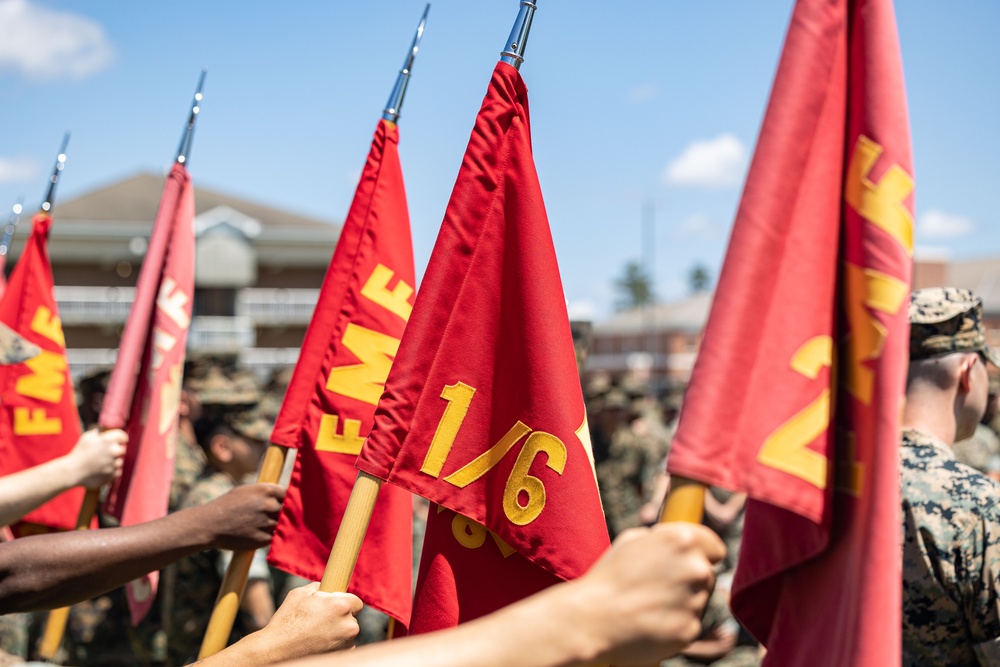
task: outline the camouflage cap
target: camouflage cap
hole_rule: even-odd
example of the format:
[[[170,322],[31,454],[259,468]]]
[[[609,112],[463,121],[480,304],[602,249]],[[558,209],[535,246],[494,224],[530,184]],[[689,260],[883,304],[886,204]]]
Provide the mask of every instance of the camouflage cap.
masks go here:
[[[259,391],[244,379],[235,380],[229,377],[218,367],[212,367],[207,372],[204,377],[190,382],[189,386],[197,392],[197,397],[202,406],[251,406],[257,403],[260,398]]]
[[[235,410],[224,413],[223,419],[230,428],[239,435],[245,438],[261,442],[269,442],[274,424],[257,408],[243,410]]]
[[[6,325],[0,323],[0,365],[10,365],[22,363],[39,355],[41,351],[39,347],[28,341]]]
[[[1000,367],[1000,355],[987,345],[983,316],[982,300],[967,289],[948,287],[920,289],[912,293],[909,307],[910,333],[910,360],[914,361],[961,351],[980,352],[995,366]]]

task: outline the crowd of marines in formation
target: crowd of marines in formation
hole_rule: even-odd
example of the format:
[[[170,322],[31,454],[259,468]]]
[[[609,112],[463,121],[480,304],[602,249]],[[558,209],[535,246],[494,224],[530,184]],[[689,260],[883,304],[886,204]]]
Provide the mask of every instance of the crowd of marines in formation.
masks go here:
[[[910,303],[910,359],[901,425],[900,453],[903,592],[903,665],[1000,665],[1000,437],[996,401],[1000,385],[990,376],[1000,365],[1000,355],[987,344],[982,301],[968,290],[937,288],[915,292]],[[197,359],[187,364],[175,443],[175,471],[169,504],[178,521],[130,542],[147,556],[114,555],[134,571],[89,576],[95,596],[74,606],[60,662],[83,665],[182,665],[194,662],[231,553],[223,549],[266,545],[282,489],[240,486],[254,479],[292,371],[283,368],[264,383],[227,359]],[[653,591],[661,601],[649,609],[667,611],[662,600],[670,600],[690,616],[706,611],[694,629],[666,628],[658,641],[674,646],[666,667],[759,665],[764,652],[728,612],[729,591],[740,545],[746,496],[711,487],[705,490],[705,530],[666,526],[642,534],[634,529],[654,523],[670,484],[664,467],[683,398],[680,391],[654,389],[625,379],[595,376],[584,387],[597,477],[611,537],[627,534],[581,581],[611,577],[616,585]],[[79,574],[31,572],[23,554],[39,556],[42,545],[27,538],[7,546],[7,565],[0,565],[0,593],[5,611],[52,608],[69,597],[87,599]],[[284,597],[300,607],[315,592],[302,581],[268,566],[264,549],[258,550],[231,641],[262,635],[282,614]],[[501,628],[532,628],[539,608],[567,633],[581,625],[560,597],[580,589],[566,583],[497,615],[448,643],[461,665],[462,646],[476,648]],[[317,616],[350,619],[350,625],[320,650],[384,640],[388,620],[347,595],[349,605],[331,613],[332,600],[313,601]],[[0,666],[31,658],[45,613],[22,613],[0,615]],[[156,605],[137,627],[131,625],[123,588],[107,591],[107,581],[126,582],[143,568],[164,568]],[[226,525],[184,545],[178,561],[161,542],[183,533],[183,527],[210,522],[189,510],[226,502]],[[109,373],[101,371],[79,382],[81,422],[87,427],[95,425]],[[390,643],[383,655],[433,656],[428,664],[440,664],[439,644],[429,641]],[[602,630],[622,614],[610,604],[586,607],[583,618]],[[414,499],[415,562],[422,540],[426,501]],[[628,623],[614,631],[618,647],[648,638]],[[100,550],[92,545],[78,552],[82,570],[92,568]],[[71,594],[31,583],[39,578],[73,583]],[[119,459],[123,450],[112,434],[107,447]],[[688,565],[676,575],[666,562]],[[561,656],[545,664],[576,664]],[[264,645],[288,631],[272,631]],[[351,661],[379,653],[361,651]],[[109,517],[101,517],[102,528],[114,525]],[[53,537],[52,548],[70,543]],[[53,566],[67,559],[53,553]]]
[[[232,358],[200,358],[186,364],[175,442],[175,470],[170,490],[169,511],[204,505],[242,484],[254,481],[290,376],[290,368],[279,369],[263,384],[249,371],[237,369]],[[92,665],[187,664],[195,659],[231,553],[212,549],[183,559],[164,569],[157,601],[147,617],[135,628],[130,622],[124,587],[72,607],[63,658],[69,664]],[[234,639],[264,627],[273,615],[276,605],[291,588],[305,583],[267,565],[265,549],[256,551],[244,600],[234,631]],[[0,665],[30,657],[46,614],[24,614],[0,616],[0,648],[8,655],[0,660]],[[83,378],[78,384],[81,422],[86,430],[95,426],[111,371],[101,370]],[[114,526],[114,519],[103,515],[98,518],[102,527]]]

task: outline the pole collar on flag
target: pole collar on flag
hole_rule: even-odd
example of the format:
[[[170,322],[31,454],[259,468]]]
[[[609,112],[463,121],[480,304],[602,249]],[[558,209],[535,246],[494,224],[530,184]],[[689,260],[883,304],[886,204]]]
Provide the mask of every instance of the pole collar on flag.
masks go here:
[[[51,212],[56,188],[61,172],[64,168],[66,160],[66,152],[70,135],[68,131],[64,137],[56,162],[49,180],[49,185],[43,202],[40,208],[42,212]]]
[[[410,48],[385,107],[383,114],[383,119],[393,123],[397,122],[405,95],[411,71],[421,41],[430,7],[430,3],[427,3]]]
[[[511,31],[504,50],[501,54],[500,61],[508,64],[519,70],[520,66],[524,60],[524,52],[536,6],[536,0],[521,0],[519,12]]]
[[[14,205],[8,222],[4,230],[2,240],[0,240],[0,257],[6,256],[8,252],[23,209],[22,203],[19,199]]]
[[[181,164],[185,164],[188,162],[193,138],[196,118],[200,111],[200,105],[203,97],[202,90],[205,78],[207,73],[207,69],[203,69],[200,75],[198,85],[192,103],[187,123],[177,152],[176,163]]]

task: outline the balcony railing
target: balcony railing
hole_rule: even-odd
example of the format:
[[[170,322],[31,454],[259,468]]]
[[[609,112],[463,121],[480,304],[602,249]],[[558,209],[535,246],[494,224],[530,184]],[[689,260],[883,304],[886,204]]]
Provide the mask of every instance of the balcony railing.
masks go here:
[[[238,365],[253,371],[261,382],[268,381],[273,371],[295,365],[300,352],[299,348],[247,348],[238,351]],[[118,353],[118,349],[69,348],[67,354],[72,376],[76,382],[93,373],[113,367]]]
[[[55,286],[54,293],[62,323],[70,325],[93,324],[121,324],[125,322],[134,300],[136,291],[134,287]]]
[[[256,332],[253,321],[247,317],[227,317],[201,316],[193,318],[188,334],[188,350],[219,352],[238,352],[243,349],[256,347]]]
[[[260,326],[280,326],[292,324],[304,325],[309,323],[319,297],[320,289],[251,288],[246,288],[238,291],[236,303],[236,314],[251,318]]]

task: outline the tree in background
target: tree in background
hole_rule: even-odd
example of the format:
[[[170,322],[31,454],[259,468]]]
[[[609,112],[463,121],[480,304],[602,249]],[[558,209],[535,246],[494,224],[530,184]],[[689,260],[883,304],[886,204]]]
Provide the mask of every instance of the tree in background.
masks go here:
[[[688,282],[689,290],[692,294],[696,294],[707,291],[712,287],[712,277],[707,267],[700,263],[693,266],[688,273]]]
[[[615,289],[619,296],[615,304],[616,310],[625,310],[648,305],[654,302],[655,298],[652,281],[646,269],[638,261],[630,261],[625,265],[623,275],[615,281]]]

